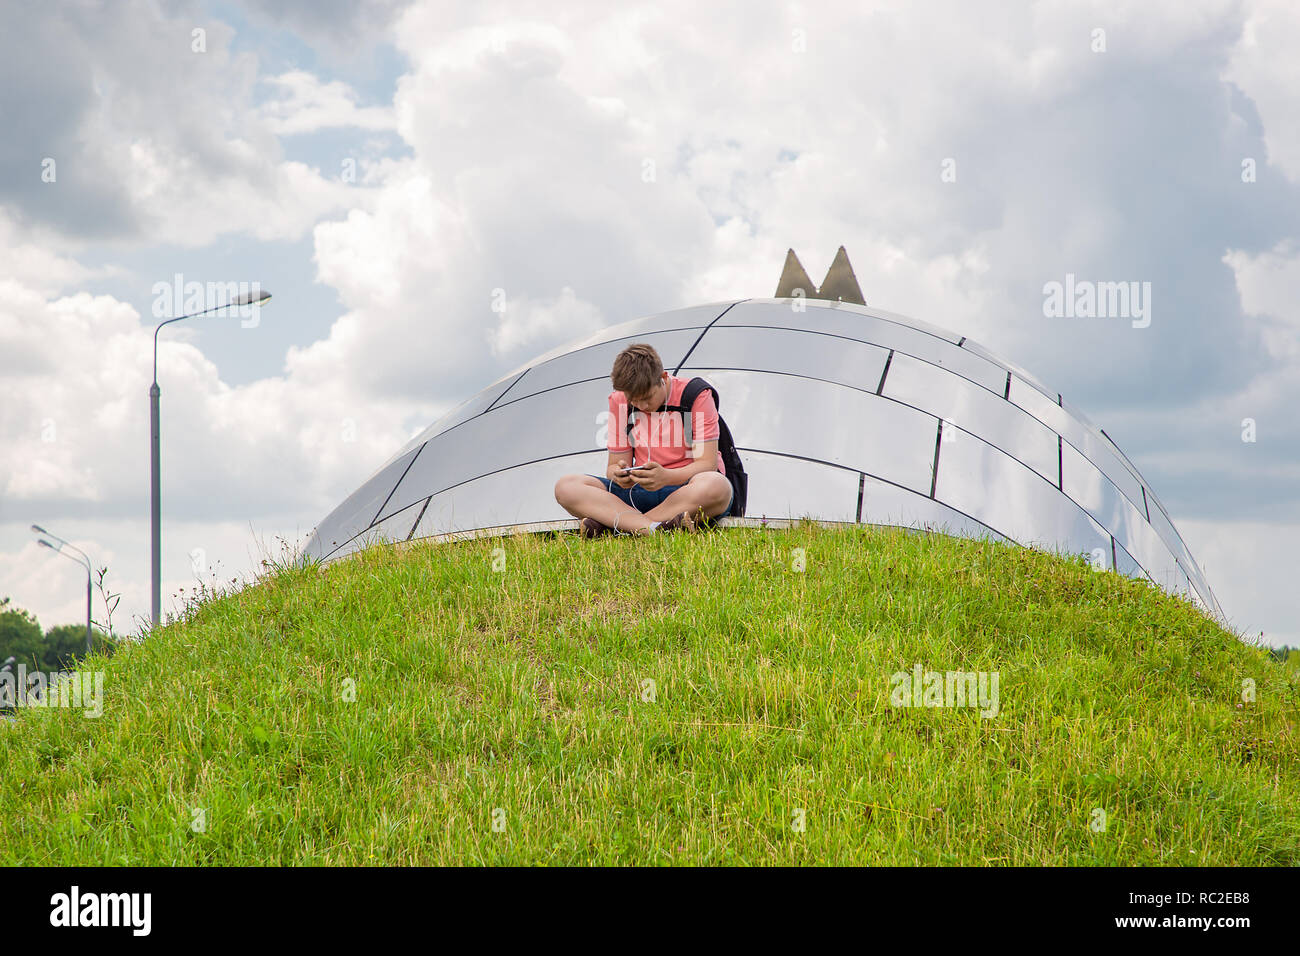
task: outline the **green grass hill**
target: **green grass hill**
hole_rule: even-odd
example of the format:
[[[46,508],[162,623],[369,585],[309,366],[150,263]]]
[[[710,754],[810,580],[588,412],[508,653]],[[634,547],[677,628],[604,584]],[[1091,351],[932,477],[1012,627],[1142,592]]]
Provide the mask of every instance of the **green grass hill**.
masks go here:
[[[0,864],[653,864],[1300,865],[1300,676],[1174,597],[1071,558],[990,542],[869,527],[827,528],[805,521],[791,526],[585,541],[564,533],[374,548],[325,568],[284,562],[241,590],[203,594],[176,622],[85,667],[105,674],[100,718],[74,708],[19,708],[0,728]],[[908,701],[918,670],[926,693],[947,694],[947,672],[997,677],[996,701]]]

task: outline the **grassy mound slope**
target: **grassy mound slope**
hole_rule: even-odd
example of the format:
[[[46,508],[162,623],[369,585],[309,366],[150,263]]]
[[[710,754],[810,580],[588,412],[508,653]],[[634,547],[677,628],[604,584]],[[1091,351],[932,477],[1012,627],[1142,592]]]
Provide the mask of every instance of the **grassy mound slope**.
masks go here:
[[[1092,570],[1082,561],[986,542],[871,528],[825,529],[807,522],[796,527],[586,542],[566,534],[375,549],[326,568],[282,568],[238,592],[210,597],[149,639],[91,667],[106,672],[103,717],[88,720],[78,710],[22,710],[0,730],[0,864],[737,863],[1300,864],[1300,771],[1296,732],[1300,679],[1181,602],[1143,583]],[[923,670],[998,673],[998,713],[986,718],[974,707],[895,707],[891,674]]]

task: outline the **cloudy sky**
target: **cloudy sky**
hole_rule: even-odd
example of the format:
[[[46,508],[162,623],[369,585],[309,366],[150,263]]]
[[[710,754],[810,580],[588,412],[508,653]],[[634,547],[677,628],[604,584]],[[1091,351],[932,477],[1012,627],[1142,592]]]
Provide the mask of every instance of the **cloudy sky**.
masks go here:
[[[1003,3],[559,3],[254,0],[236,2],[14,0],[0,55],[0,590],[50,626],[84,617],[84,571],[35,543],[33,521],[81,546],[123,596],[114,624],[129,629],[149,612],[149,408],[153,329],[192,283],[258,283],[276,297],[260,315],[208,315],[161,331],[164,613],[178,609],[180,588],[250,576],[264,557],[303,543],[314,525],[415,432],[504,372],[569,339],[644,314],[720,299],[771,295],[789,246],[818,280],[844,243],[869,303],[952,329],[1029,369],[1105,428],[1159,493],[1239,632],[1300,645],[1296,545],[1300,535],[1300,39],[1300,13],[1286,2]],[[1151,320],[1044,316],[1044,285],[1066,278],[1151,282]],[[492,309],[496,289],[509,296],[505,313]]]

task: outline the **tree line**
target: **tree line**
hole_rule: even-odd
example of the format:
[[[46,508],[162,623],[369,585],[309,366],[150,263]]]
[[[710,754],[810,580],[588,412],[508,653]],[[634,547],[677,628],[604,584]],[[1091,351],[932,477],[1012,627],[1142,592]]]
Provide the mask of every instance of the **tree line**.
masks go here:
[[[21,663],[29,673],[34,671],[51,672],[69,670],[87,655],[85,623],[59,625],[43,630],[36,617],[28,611],[12,605],[11,597],[2,597],[0,601],[0,668],[11,658],[10,666],[15,672]],[[95,653],[111,654],[117,643],[117,638],[91,623],[91,647]]]

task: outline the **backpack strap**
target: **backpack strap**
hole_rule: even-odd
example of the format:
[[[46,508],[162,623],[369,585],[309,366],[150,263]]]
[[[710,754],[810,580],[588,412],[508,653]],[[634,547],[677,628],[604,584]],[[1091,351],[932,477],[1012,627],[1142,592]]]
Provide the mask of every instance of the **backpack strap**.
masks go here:
[[[684,446],[688,449],[692,448],[693,422],[692,408],[697,398],[706,389],[712,393],[716,408],[720,407],[720,400],[716,391],[703,377],[694,377],[687,384],[678,403],[673,405],[664,404],[656,411],[682,413]],[[636,422],[639,409],[630,409],[626,430],[629,440]]]
[[[686,384],[678,405],[666,406],[664,410],[681,413],[683,420],[683,428],[684,444],[688,449],[692,447],[693,417],[692,411],[695,401],[704,390],[712,392],[716,408],[719,404],[720,400],[715,389],[703,377],[694,377]]]

